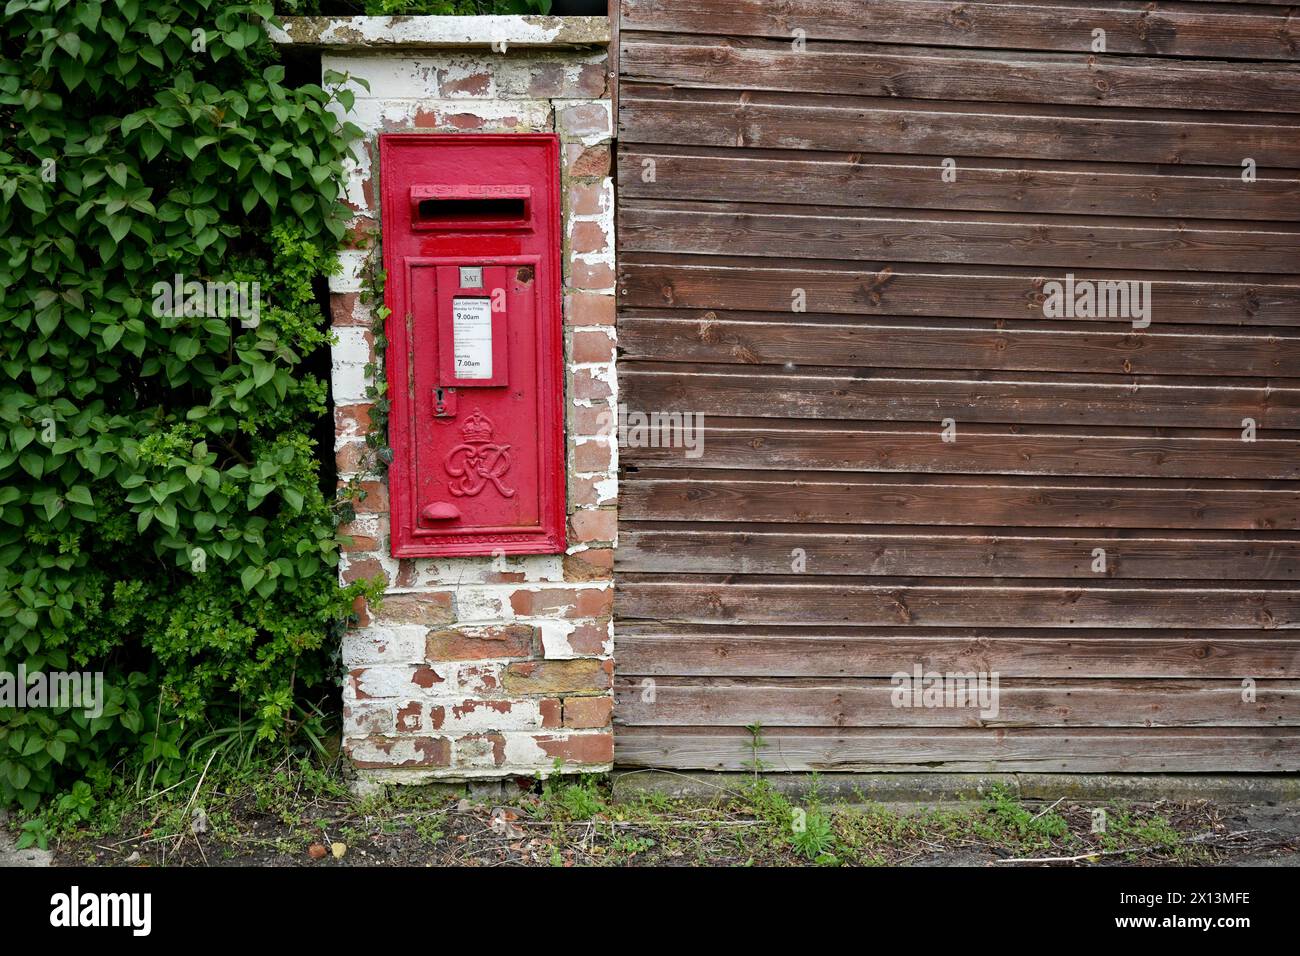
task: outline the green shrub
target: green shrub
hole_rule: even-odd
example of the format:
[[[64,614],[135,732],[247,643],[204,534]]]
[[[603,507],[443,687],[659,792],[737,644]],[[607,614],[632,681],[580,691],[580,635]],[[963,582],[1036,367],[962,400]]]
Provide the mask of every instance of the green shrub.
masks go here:
[[[259,738],[284,740],[296,731],[304,692],[332,684],[335,637],[362,585],[339,588],[334,493],[322,491],[312,427],[326,414],[326,385],[303,367],[328,341],[316,288],[331,268],[348,213],[339,200],[343,158],[359,131],[330,111],[351,106],[350,94],[308,85],[291,89],[261,26],[272,5],[204,0],[9,0],[0,27],[0,670],[103,670],[108,705],[98,718],[73,709],[0,709],[0,802],[34,807],[42,797],[103,776],[119,760],[177,762],[185,740],[228,721],[256,720]],[[160,289],[177,275],[195,281],[259,283],[261,311],[255,318],[227,306],[168,316]]]

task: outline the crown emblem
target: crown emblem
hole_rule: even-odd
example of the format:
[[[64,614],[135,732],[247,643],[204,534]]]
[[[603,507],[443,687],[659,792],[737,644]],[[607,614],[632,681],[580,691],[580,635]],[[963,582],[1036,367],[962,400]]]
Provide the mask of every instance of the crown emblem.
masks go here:
[[[466,419],[461,428],[462,435],[465,442],[470,443],[486,443],[492,441],[494,428],[490,420],[478,409]]]

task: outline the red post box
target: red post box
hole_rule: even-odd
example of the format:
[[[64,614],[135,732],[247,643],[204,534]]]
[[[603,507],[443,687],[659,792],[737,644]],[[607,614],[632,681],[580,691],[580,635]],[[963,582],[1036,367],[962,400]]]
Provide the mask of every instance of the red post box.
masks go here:
[[[390,443],[394,454],[389,473],[392,552],[397,557],[563,552],[565,497],[562,322],[560,305],[559,142],[552,134],[387,134],[379,137],[383,252],[386,280]]]

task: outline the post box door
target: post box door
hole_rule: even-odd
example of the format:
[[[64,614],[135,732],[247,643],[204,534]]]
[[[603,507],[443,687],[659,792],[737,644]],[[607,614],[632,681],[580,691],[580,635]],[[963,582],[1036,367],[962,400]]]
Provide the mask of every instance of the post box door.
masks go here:
[[[387,134],[380,141],[384,254],[389,308],[387,364],[390,404],[392,554],[399,557],[507,553],[550,553],[564,550],[563,368],[559,285],[558,142],[554,136],[525,134]]]

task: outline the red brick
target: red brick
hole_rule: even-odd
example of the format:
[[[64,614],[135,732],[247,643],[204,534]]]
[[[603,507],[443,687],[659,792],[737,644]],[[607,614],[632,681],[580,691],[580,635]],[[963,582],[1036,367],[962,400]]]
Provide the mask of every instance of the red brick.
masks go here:
[[[513,709],[513,702],[508,700],[492,700],[471,699],[463,701],[459,704],[452,707],[452,714],[456,719],[460,719],[481,709],[486,709],[502,715],[509,714]]]
[[[359,481],[359,486],[364,495],[359,495],[351,501],[354,509],[357,513],[387,513],[389,509],[388,497],[386,484],[380,481]]]
[[[378,540],[370,536],[356,534],[346,535],[349,540],[340,547],[345,553],[372,552],[378,550]]]
[[[412,559],[399,559],[398,566],[398,570],[395,579],[395,586],[401,588],[410,588],[414,586],[417,579],[417,567],[416,562]]]
[[[600,509],[576,511],[570,518],[571,537],[578,542],[614,542],[617,530],[617,514],[613,509]]]
[[[573,253],[598,253],[606,251],[610,247],[609,238],[605,226],[602,222],[584,220],[573,223],[570,235],[570,248]]]
[[[376,558],[364,558],[349,561],[347,568],[341,573],[342,580],[346,583],[352,583],[364,580],[369,580],[378,577],[387,579],[387,574],[382,564]]]
[[[445,123],[459,130],[475,130],[480,129],[484,126],[484,122],[483,118],[471,113],[448,114],[443,118]]]
[[[576,363],[605,363],[615,360],[615,346],[613,338],[601,331],[587,331],[581,330],[572,333],[572,361]]]
[[[361,474],[371,471],[369,448],[364,441],[355,441],[343,445],[335,450],[337,470],[342,474]]]
[[[611,448],[607,442],[595,440],[578,443],[574,450],[574,470],[579,473],[600,472],[608,472],[612,466]]]
[[[569,187],[569,211],[571,215],[597,215],[606,211],[606,204],[609,195],[608,190],[600,181],[591,183],[585,182],[572,182]]]
[[[412,674],[412,683],[425,689],[429,689],[439,684],[444,683],[444,678],[433,668],[425,665],[421,665],[414,670]]]
[[[360,326],[369,326],[370,322],[366,317],[358,318],[353,315],[358,304],[359,294],[354,292],[347,293],[334,293],[330,295],[330,312],[333,325],[337,327]]]
[[[586,292],[569,292],[565,297],[565,316],[567,324],[574,327],[589,326],[614,326],[616,319],[615,298],[611,295]]]
[[[614,593],[611,587],[602,588],[586,588],[579,590],[575,616],[584,618],[608,616],[612,614]]]
[[[565,727],[577,729],[595,729],[608,726],[611,718],[613,701],[608,695],[598,697],[568,697],[563,700],[563,721]]]
[[[504,691],[513,694],[561,694],[606,691],[612,686],[613,661],[589,659],[574,659],[522,662],[508,665],[503,681]]]
[[[580,400],[594,400],[607,398],[613,395],[610,387],[606,382],[594,377],[589,369],[579,369],[572,373],[570,383],[570,390],[572,398]]]
[[[371,421],[370,416],[374,405],[368,403],[336,406],[334,410],[336,438],[349,434],[363,436],[371,429]]]
[[[583,65],[581,69],[578,81],[578,93],[594,98],[602,98],[606,96],[608,91],[608,68],[605,63]]]
[[[597,506],[601,503],[596,484],[601,479],[596,477],[586,478],[570,475],[568,481],[568,504],[570,509],[585,508],[592,508]]]
[[[607,580],[612,579],[614,562],[614,550],[609,548],[593,548],[570,555],[566,555],[563,561],[565,581]]]
[[[488,96],[491,91],[490,87],[491,79],[487,72],[478,73],[452,79],[448,70],[440,69],[437,74],[437,78],[439,94],[443,96]]]
[[[616,421],[615,413],[607,403],[596,405],[570,405],[570,436],[589,437],[611,437],[615,431]]]
[[[368,626],[371,622],[371,618],[368,605],[366,600],[363,596],[359,596],[353,601],[352,613],[356,620],[355,622],[356,626],[363,627]]]
[[[544,65],[534,69],[529,79],[529,95],[536,98],[551,98],[560,96],[564,90],[565,80],[565,70],[563,66],[557,65]]]
[[[539,735],[534,738],[538,746],[552,759],[559,758],[566,763],[587,764],[597,765],[611,763],[613,759],[613,733],[590,734],[561,736],[555,735]]]
[[[568,645],[575,653],[584,654],[599,655],[605,653],[605,645],[609,638],[609,620],[579,623],[567,636]]]
[[[426,640],[426,658],[432,661],[471,660],[502,658],[531,657],[535,652],[536,628],[525,625],[510,625],[475,628],[445,629],[430,632]]]
[[[577,604],[577,593],[574,589],[560,588],[550,588],[539,590],[523,589],[513,592],[510,599],[512,608],[517,615],[525,616],[534,615],[571,608]]]
[[[573,137],[585,137],[602,136],[608,139],[610,132],[610,112],[608,104],[600,103],[566,105],[557,111],[556,126],[561,133]]]
[[[544,698],[539,703],[539,710],[542,721],[542,728],[547,729],[557,729],[562,726],[562,701],[558,698]]]
[[[615,284],[615,275],[611,266],[606,263],[590,263],[577,259],[570,259],[569,284],[576,289],[598,290],[612,288]]]
[[[452,596],[449,592],[394,594],[386,595],[377,611],[377,616],[386,623],[414,624],[432,627],[441,627],[450,623],[454,620]]]
[[[461,688],[464,692],[480,697],[484,697],[496,693],[500,688],[500,682],[498,678],[500,671],[500,665],[490,664],[476,667],[466,667],[460,670],[458,675]]]
[[[609,145],[584,145],[577,143],[567,143],[564,148],[564,160],[566,171],[571,178],[603,178],[609,176],[611,167],[611,151]]]

